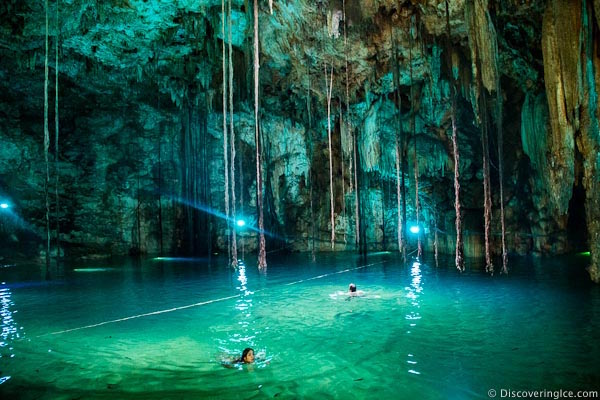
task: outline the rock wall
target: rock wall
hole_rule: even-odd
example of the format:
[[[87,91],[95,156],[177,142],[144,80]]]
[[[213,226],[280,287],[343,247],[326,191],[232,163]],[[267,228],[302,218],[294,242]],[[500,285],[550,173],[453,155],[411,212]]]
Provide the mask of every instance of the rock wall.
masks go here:
[[[358,237],[371,249],[397,249],[398,203],[405,204],[407,222],[416,221],[415,164],[419,181],[420,221],[427,252],[432,250],[434,232],[438,232],[438,250],[450,253],[455,249],[451,94],[456,90],[461,195],[467,256],[481,256],[483,245],[482,157],[479,115],[487,116],[489,133],[501,122],[504,135],[504,199],[499,198],[497,137],[490,134],[493,253],[500,254],[499,202],[505,205],[508,250],[513,253],[558,254],[589,246],[592,256],[590,275],[599,280],[600,244],[599,170],[599,0],[535,0],[526,2],[473,0],[421,2],[365,0],[347,5],[345,16],[340,1],[275,2],[273,14],[260,10],[260,121],[264,177],[265,223],[270,250],[330,250],[329,160],[332,156],[336,250],[355,250]],[[59,214],[63,256],[85,256],[133,253],[193,254],[226,251],[230,231],[237,228],[240,245],[249,251],[256,248],[256,197],[251,12],[242,2],[234,2],[232,16],[233,115],[236,139],[236,219],[244,219],[249,226],[239,229],[225,216],[222,89],[222,51],[231,41],[222,34],[223,17],[220,1],[180,1],[167,5],[151,0],[142,2],[65,3],[58,24],[50,23],[50,46],[59,45],[60,132],[59,149],[50,144],[51,195],[55,188],[54,155],[58,156],[60,207],[51,200],[51,215]],[[44,9],[29,2],[11,0],[1,5],[0,33],[0,195],[12,204],[9,212],[0,212],[0,248],[43,257],[46,232],[43,141]],[[331,107],[332,153],[328,148],[326,67],[333,70]],[[406,185],[399,196],[397,188],[397,165]],[[490,101],[482,107],[477,98],[484,92]],[[355,213],[357,196],[360,202],[358,221]],[[577,226],[584,235],[572,237]],[[50,122],[55,116],[51,97]],[[408,236],[411,247],[417,238]]]

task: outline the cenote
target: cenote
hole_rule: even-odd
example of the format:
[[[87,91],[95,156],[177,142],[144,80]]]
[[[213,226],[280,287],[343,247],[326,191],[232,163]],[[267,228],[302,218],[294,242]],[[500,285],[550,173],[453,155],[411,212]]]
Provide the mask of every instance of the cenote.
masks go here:
[[[1,270],[3,337],[1,365],[3,382],[0,389],[8,398],[54,399],[59,398],[188,399],[199,398],[421,398],[425,399],[488,398],[488,390],[593,390],[600,380],[600,348],[596,333],[600,327],[600,290],[585,274],[586,257],[522,258],[515,260],[509,275],[491,277],[475,264],[461,275],[448,259],[440,263],[402,262],[402,258],[386,252],[363,258],[353,254],[324,255],[314,260],[304,255],[272,257],[266,273],[242,263],[236,271],[227,267],[227,259],[158,261],[154,259],[112,261],[108,263],[79,263],[64,267],[58,276],[46,281],[39,267],[6,268]],[[258,357],[256,363],[226,369],[221,363],[238,356],[245,347],[253,347]],[[350,281],[365,293],[360,296],[347,296]]]
[[[279,398],[294,399],[472,399],[534,397],[556,398],[599,389],[600,372],[600,0],[1,0],[0,11],[0,397],[34,399],[198,399]],[[254,349],[255,362],[235,363],[247,347]]]

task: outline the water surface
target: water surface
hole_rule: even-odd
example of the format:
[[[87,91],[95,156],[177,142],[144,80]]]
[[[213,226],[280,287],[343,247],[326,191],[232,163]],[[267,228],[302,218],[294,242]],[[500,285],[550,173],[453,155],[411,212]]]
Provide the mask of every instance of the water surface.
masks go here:
[[[76,262],[51,271],[49,280],[39,266],[18,265],[0,269],[2,336],[0,346],[0,394],[4,398],[49,399],[66,398],[178,399],[213,398],[226,399],[249,398],[410,398],[439,399],[488,398],[489,389],[529,390],[599,390],[600,377],[600,287],[589,282],[585,269],[586,257],[511,259],[511,274],[488,276],[473,261],[465,274],[457,273],[450,258],[438,264],[407,262],[385,252],[363,259],[354,254],[322,255],[312,262],[309,255],[271,256],[267,271],[260,274],[252,257],[238,271],[225,267],[225,260],[116,260],[105,262]],[[261,359],[255,365],[224,368],[221,364],[238,356],[245,347],[253,347]],[[366,294],[351,298],[345,293],[351,281]]]

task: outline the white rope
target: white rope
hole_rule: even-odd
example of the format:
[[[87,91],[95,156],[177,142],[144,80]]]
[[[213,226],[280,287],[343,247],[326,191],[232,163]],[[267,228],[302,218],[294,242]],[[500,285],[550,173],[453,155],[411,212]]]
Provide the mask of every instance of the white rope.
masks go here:
[[[169,309],[156,311],[132,316],[122,318],[85,326],[54,332],[49,333],[37,336],[35,337],[40,337],[50,335],[56,335],[69,332],[85,329],[96,327],[112,323],[116,323],[138,318],[166,313],[208,304],[240,297],[240,294],[231,296],[207,301],[192,304],[173,308]]]
[[[116,323],[139,318],[167,313],[189,308],[201,306],[214,303],[232,299],[240,297],[242,295],[240,294],[230,296],[196,303],[168,309],[145,313],[127,317],[111,320],[89,325],[44,334],[36,336],[37,338],[50,335],[57,335],[80,330],[92,328],[109,324]],[[386,261],[380,261],[374,263],[321,275],[284,284],[284,286],[289,286],[304,282],[323,278],[329,276],[344,273],[383,263]],[[258,289],[252,293],[267,290],[265,289]]]
[[[366,265],[348,269],[318,276],[297,281],[285,284],[285,286],[288,286],[312,280],[314,280],[333,275],[338,274],[344,273],[360,269],[379,264],[383,263],[386,261],[382,261],[378,262]]]

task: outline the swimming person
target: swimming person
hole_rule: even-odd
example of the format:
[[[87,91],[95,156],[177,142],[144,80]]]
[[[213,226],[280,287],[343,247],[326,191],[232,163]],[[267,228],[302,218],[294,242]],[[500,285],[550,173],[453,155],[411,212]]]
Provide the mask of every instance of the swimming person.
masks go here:
[[[255,359],[254,350],[251,348],[245,348],[242,353],[242,356],[234,361],[234,363],[238,363],[249,364],[254,363]]]
[[[364,291],[360,290],[357,290],[357,288],[355,284],[350,282],[348,292],[350,296],[360,296],[364,295]]]
[[[255,360],[255,356],[253,348],[245,348],[242,353],[241,357],[233,359],[222,359],[221,365],[227,368],[242,369],[242,364],[254,364]]]

